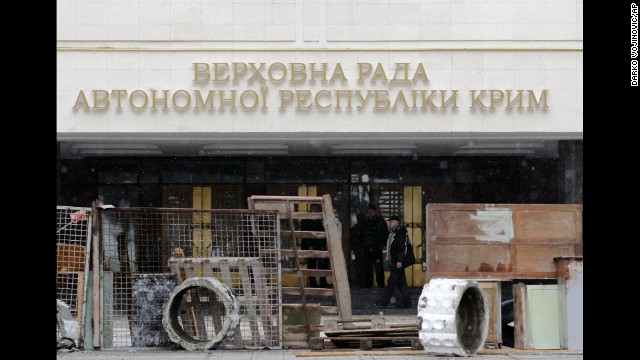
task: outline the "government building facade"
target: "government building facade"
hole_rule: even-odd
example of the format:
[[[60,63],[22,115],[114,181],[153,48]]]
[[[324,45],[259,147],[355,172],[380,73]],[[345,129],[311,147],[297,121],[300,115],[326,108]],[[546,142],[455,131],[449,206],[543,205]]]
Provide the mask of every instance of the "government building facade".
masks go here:
[[[370,204],[375,204],[383,216],[399,215],[404,225],[414,231],[414,243],[421,243],[427,203],[582,204],[583,84],[582,1],[477,0],[229,0],[120,0],[57,0],[57,152],[58,205],[89,207],[94,199],[119,207],[246,209],[248,195],[330,195],[341,226],[351,285],[357,288],[360,253],[355,228]],[[413,286],[423,286],[417,278]]]

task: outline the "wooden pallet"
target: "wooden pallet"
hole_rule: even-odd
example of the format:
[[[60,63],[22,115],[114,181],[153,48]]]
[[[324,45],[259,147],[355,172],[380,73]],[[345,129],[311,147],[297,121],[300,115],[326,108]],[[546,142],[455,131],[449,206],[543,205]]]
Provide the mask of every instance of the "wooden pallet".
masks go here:
[[[242,308],[246,309],[247,314],[242,317],[242,321],[248,321],[250,329],[252,343],[266,342],[270,343],[274,342],[278,332],[274,329],[272,316],[262,309],[258,309],[259,299],[266,299],[267,288],[263,276],[264,272],[260,259],[256,257],[219,257],[197,258],[185,258],[180,248],[174,250],[174,256],[169,259],[170,271],[178,276],[178,285],[188,278],[201,274],[206,277],[215,277],[231,289],[234,289],[231,273],[239,273],[242,290],[242,295],[235,294]],[[191,331],[190,335],[195,338],[206,341],[206,332],[202,308],[206,306],[220,306],[212,303],[202,304],[199,296],[190,296],[182,305],[184,306],[182,320],[185,331]],[[234,346],[240,348],[244,346],[239,323],[234,332]],[[216,329],[221,328],[221,319],[218,311],[212,311],[213,320]],[[253,274],[256,289],[252,291],[251,278],[249,274]]]
[[[310,347],[314,350],[323,350],[327,345],[327,340],[333,345],[340,348],[357,347],[362,350],[367,350],[377,347],[409,346],[413,349],[421,349],[423,348],[419,340],[418,333],[418,327],[416,323],[404,324],[386,324],[384,317],[374,316],[370,318],[366,318],[346,320],[331,320],[325,321],[324,328],[325,337],[313,337],[310,341]]]
[[[342,245],[342,239],[329,195],[319,196],[252,196],[248,198],[248,206],[250,210],[275,210],[283,222],[280,234],[282,269],[282,274],[295,276],[298,286],[288,286],[282,287],[282,294],[289,295],[300,295],[301,303],[282,303],[283,311],[301,309],[305,319],[304,324],[283,324],[283,344],[283,348],[310,348],[310,340],[322,329],[321,325],[311,323],[313,312],[318,308],[307,303],[307,296],[311,295],[331,298],[335,297],[336,306],[320,306],[321,315],[338,315],[340,319],[352,319],[351,299],[346,266]],[[326,239],[327,245],[327,251],[317,250],[301,250],[298,245],[299,240],[304,238]],[[309,276],[333,277],[333,288],[312,288],[305,286],[304,279]],[[330,259],[330,269],[306,269],[301,267],[301,260],[310,258],[323,259]],[[324,231],[302,231],[298,222],[307,219],[323,220]],[[322,206],[322,212],[310,212],[308,208],[312,204],[318,204]],[[292,263],[286,260],[292,257],[294,259]]]

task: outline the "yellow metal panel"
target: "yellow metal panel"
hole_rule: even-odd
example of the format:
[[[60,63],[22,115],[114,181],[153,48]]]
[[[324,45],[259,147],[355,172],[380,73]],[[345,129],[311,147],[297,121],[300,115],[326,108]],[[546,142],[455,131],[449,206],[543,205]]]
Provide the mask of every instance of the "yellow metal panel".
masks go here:
[[[426,282],[426,273],[422,270],[422,266],[420,262],[421,254],[422,230],[422,186],[404,186],[404,216],[403,223],[407,225],[407,230],[411,240],[414,254],[417,263],[405,270],[408,285],[414,287],[422,287]]]
[[[193,187],[192,194],[192,208],[199,209],[203,208],[202,207],[202,192],[203,188],[201,187]],[[196,223],[201,223],[202,221],[202,217],[200,212],[195,212],[193,215],[193,222]]]
[[[317,186],[315,185],[302,185],[298,187],[298,195],[301,196],[317,196]],[[308,204],[304,203],[300,203],[302,204],[299,204],[299,211],[308,211]]]
[[[210,187],[202,187],[202,196],[201,194],[202,200],[201,198],[202,209],[211,209],[212,207],[212,188]],[[202,223],[210,224],[211,222],[211,213],[208,213],[208,212],[203,214]]]
[[[406,223],[412,222],[412,215],[413,203],[412,205],[413,197],[413,187],[409,186],[403,186],[403,200],[404,198],[403,205],[403,222]]]
[[[422,190],[421,186],[413,186],[412,211],[412,218],[411,222],[421,224],[422,222]]]
[[[307,186],[307,196],[317,196],[317,186],[315,185],[311,185]]]

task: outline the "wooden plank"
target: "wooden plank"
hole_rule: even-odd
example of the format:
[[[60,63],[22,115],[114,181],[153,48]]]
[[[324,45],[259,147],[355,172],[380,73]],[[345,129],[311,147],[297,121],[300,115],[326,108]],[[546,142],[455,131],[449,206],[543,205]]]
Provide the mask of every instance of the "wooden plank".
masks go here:
[[[524,284],[518,283],[513,286],[513,292],[514,300],[513,304],[514,324],[514,347],[517,349],[525,349],[525,340],[527,323],[526,300],[526,289]]]
[[[321,315],[337,315],[338,313],[338,307],[336,306],[326,306],[322,305],[321,307],[320,305]],[[304,306],[301,304],[286,303],[281,305],[283,309],[287,308],[300,309]]]
[[[222,280],[225,285],[231,289],[233,289],[234,288],[231,280],[230,268],[228,259],[222,259],[218,262],[220,269],[220,271],[222,275]]]
[[[518,240],[533,240],[547,243],[556,242],[566,243],[568,238],[576,241],[576,229],[575,225],[577,217],[582,214],[575,211],[556,211],[552,212],[546,211],[519,211],[514,213],[514,229],[515,235]]]
[[[384,329],[385,327],[384,325],[385,321],[383,317],[379,316],[375,316],[375,317],[371,319],[371,329],[375,329],[373,330],[380,329]]]
[[[311,350],[322,350],[324,347],[324,338],[316,337],[314,337],[309,340]]]
[[[255,301],[243,301],[247,314],[245,317],[248,318],[252,339],[252,343],[259,343],[260,339],[260,334],[257,322],[256,316],[257,314]],[[243,293],[247,299],[251,299],[252,290],[251,287],[251,281],[249,277],[248,266],[247,262],[242,258],[238,263],[241,282],[242,285]]]
[[[515,245],[516,253],[515,263],[518,265],[515,271],[515,276],[524,278],[528,275],[538,273],[544,273],[551,274],[550,278],[555,278],[557,271],[554,258],[559,257],[575,255],[575,249],[574,245],[556,246],[551,247],[542,245],[537,246],[527,245]]]
[[[195,327],[195,319],[190,311],[188,306],[186,301],[181,301],[178,305],[178,312],[180,315],[182,322],[182,327],[187,334],[193,338],[197,338],[197,333]],[[186,297],[186,294],[182,295]]]
[[[174,262],[178,264],[186,262],[193,263],[197,265],[203,262],[212,262],[213,259],[216,262],[225,261],[229,264],[234,267],[238,267],[238,263],[240,260],[247,261],[252,261],[259,260],[259,257],[207,257],[203,258],[199,257],[193,257],[187,258],[175,256],[169,259],[170,262]]]
[[[209,311],[210,309],[213,325],[213,332],[212,336],[214,336],[222,329],[223,319],[221,314],[225,313],[223,304],[218,301],[217,297],[212,293],[208,302]],[[200,263],[202,270],[204,276],[212,276],[214,272],[214,267],[210,257],[209,258],[201,259]],[[235,336],[239,333],[239,328],[234,330],[234,342],[235,346],[242,346],[242,338],[240,334],[239,338]]]
[[[480,280],[478,283],[486,298],[489,309],[485,309],[489,314],[489,321],[488,334],[485,342],[496,344],[498,347],[502,342],[502,333],[501,310],[501,286],[499,281],[492,280],[484,281]]]
[[[325,230],[328,235],[327,248],[331,255],[331,259],[330,263],[333,274],[333,282],[336,295],[336,301],[339,311],[339,317],[342,319],[352,319],[351,298],[347,270],[342,244],[342,238],[337,226],[337,220],[335,217],[330,195],[323,195],[323,210],[325,221]]]
[[[324,218],[322,213],[316,212],[294,212],[290,214],[290,219],[297,220],[309,219],[316,220],[323,220]]]
[[[252,271],[254,275],[254,279],[256,286],[256,295],[258,299],[267,299],[267,290],[265,274],[261,261],[252,261],[251,263]],[[260,318],[266,341],[270,343],[274,343],[276,339],[275,336],[275,332],[273,326],[273,317],[271,311],[264,307],[259,310],[261,314]]]
[[[208,340],[207,332],[204,317],[204,313],[203,311],[205,306],[201,303],[199,292],[199,288],[195,287],[188,291],[187,292],[191,301],[188,304],[188,309],[195,324],[196,335],[199,340],[204,341]]]
[[[295,231],[287,230],[281,230],[281,235],[291,236],[293,232],[299,238],[305,238],[322,239],[326,238],[326,233],[323,231],[313,231],[293,230]]]
[[[275,201],[268,203],[265,202],[252,196],[251,199],[252,206],[251,210],[266,210],[277,211],[278,215],[280,216],[281,220],[288,220],[288,215],[293,209],[288,208],[294,205],[286,203],[282,200]]]
[[[417,333],[415,336],[360,336],[346,337],[336,336],[338,337],[332,336],[327,336],[326,339],[335,340],[358,341],[367,339],[374,340],[392,340],[409,341],[413,339],[418,339]]]
[[[322,276],[324,277],[329,276],[333,276],[332,270],[320,269],[309,269],[303,268],[299,269],[291,268],[285,268],[281,268],[282,274],[286,274],[299,275],[303,277],[310,276]]]
[[[287,324],[282,326],[285,333],[292,334],[299,334],[304,335],[306,340],[307,329],[306,325],[291,325]],[[323,331],[324,327],[323,325],[313,324],[315,325],[310,325],[312,332],[318,332]]]
[[[304,341],[286,340],[288,341],[283,340],[283,348],[286,349],[308,349],[310,348],[309,341]]]
[[[439,272],[458,272],[462,273],[471,272],[508,273],[512,272],[510,254],[509,255],[510,247],[508,244],[494,244],[490,246],[482,245],[441,245],[437,244],[434,246],[435,258],[434,264]],[[435,277],[436,272],[430,274]]]
[[[308,295],[331,296],[335,296],[335,290],[330,288],[311,288],[305,287],[305,294]],[[282,294],[287,295],[299,295],[302,293],[298,287],[282,287]]]
[[[301,258],[330,258],[330,254],[328,251],[318,250],[297,250],[298,251],[298,256]],[[295,252],[296,250],[290,249],[282,249],[281,252],[282,255],[291,257],[295,256]]]
[[[419,330],[418,325],[413,325],[411,326],[407,326],[392,328],[373,329],[372,327],[361,329],[355,329],[333,330],[325,330],[324,332],[326,336],[331,337],[345,336],[358,335],[363,335],[365,334],[373,336],[382,336],[384,335],[389,336],[393,336],[394,334],[407,333],[416,333],[416,337]]]
[[[175,259],[184,259],[184,253],[183,249],[179,248],[175,248],[173,253],[173,257],[169,261],[169,265],[172,273],[176,274],[178,281],[179,286],[186,278],[186,273],[183,265],[183,261],[179,262],[175,261]]]

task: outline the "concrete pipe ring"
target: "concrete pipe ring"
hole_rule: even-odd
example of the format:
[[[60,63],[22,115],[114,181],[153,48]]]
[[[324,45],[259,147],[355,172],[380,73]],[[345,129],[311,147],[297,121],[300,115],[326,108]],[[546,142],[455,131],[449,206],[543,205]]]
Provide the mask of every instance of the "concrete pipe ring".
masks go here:
[[[472,356],[483,347],[488,332],[489,312],[487,300],[477,282],[469,280],[451,279],[432,279],[429,283],[425,284],[418,303],[418,314],[420,325],[419,338],[426,352],[441,355]]]
[[[239,322],[239,303],[229,287],[212,277],[196,277],[185,280],[181,285],[177,286],[170,292],[169,297],[163,306],[163,314],[162,323],[170,339],[187,350],[203,350],[214,349],[223,341],[234,334],[234,330]]]

